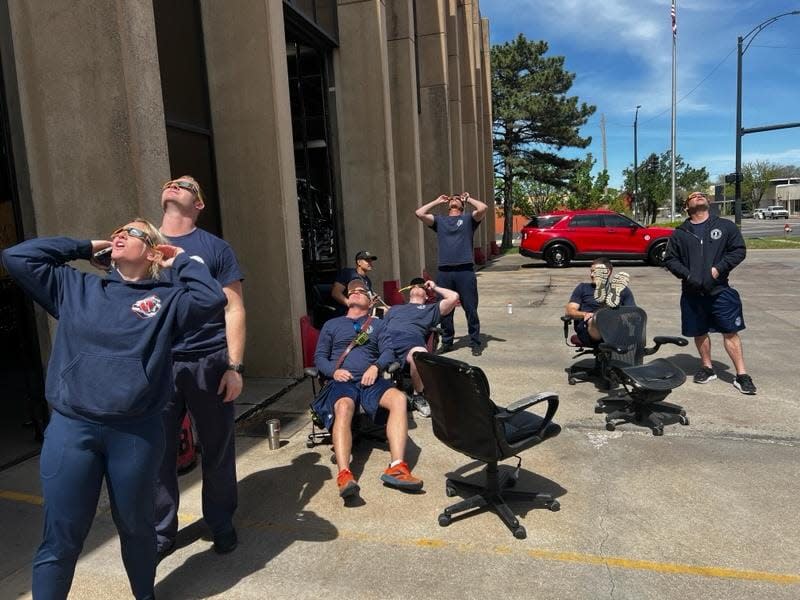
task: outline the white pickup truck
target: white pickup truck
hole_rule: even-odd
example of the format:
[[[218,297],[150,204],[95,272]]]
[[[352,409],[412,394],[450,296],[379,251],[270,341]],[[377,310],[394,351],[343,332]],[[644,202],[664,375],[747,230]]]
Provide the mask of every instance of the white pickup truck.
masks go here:
[[[789,213],[787,209],[782,206],[778,205],[769,206],[765,209],[763,214],[765,218],[770,219],[774,219],[781,218],[788,219]]]

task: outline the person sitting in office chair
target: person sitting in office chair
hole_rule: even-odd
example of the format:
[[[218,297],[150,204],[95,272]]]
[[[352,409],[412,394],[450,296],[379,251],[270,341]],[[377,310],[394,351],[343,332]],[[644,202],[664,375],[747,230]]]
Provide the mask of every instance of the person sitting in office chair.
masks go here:
[[[439,322],[441,318],[453,312],[460,298],[457,292],[439,286],[432,280],[426,281],[422,278],[413,278],[410,283],[408,303],[391,307],[383,319],[390,333],[395,353],[398,359],[408,364],[413,388],[411,407],[419,412],[422,417],[430,417],[430,408],[423,394],[423,383],[417,371],[413,356],[416,352],[427,351],[425,339]],[[433,303],[427,303],[428,290],[437,294],[443,299]]]
[[[582,346],[593,346],[603,340],[594,321],[594,314],[599,310],[605,308],[615,308],[619,306],[636,306],[633,294],[628,286],[630,278],[628,274],[623,272],[612,275],[613,265],[609,259],[601,257],[594,260],[590,267],[590,282],[584,282],[577,285],[565,307],[565,314],[574,320],[575,332]]]
[[[392,462],[380,477],[388,486],[407,491],[422,490],[423,481],[413,476],[404,458],[408,433],[407,404],[405,394],[393,386],[391,381],[381,378],[380,373],[396,360],[389,333],[383,321],[370,317],[371,301],[362,281],[358,279],[349,282],[347,289],[348,314],[327,321],[321,330],[315,353],[315,365],[321,374],[330,380],[314,400],[313,409],[323,419],[325,427],[331,432],[338,472],[337,481],[340,497],[345,498],[358,494],[360,488],[349,468],[352,445],[352,420],[360,406],[377,423],[384,423]]]

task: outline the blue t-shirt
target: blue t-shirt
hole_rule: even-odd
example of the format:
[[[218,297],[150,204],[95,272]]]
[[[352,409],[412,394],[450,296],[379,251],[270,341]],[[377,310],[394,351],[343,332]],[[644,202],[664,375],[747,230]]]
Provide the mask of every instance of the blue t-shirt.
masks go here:
[[[351,373],[355,382],[359,381],[367,369],[374,364],[382,370],[389,366],[395,359],[391,337],[384,323],[379,319],[372,319],[366,330],[367,338],[364,344],[354,346],[345,358],[339,368],[347,370]],[[346,316],[329,319],[322,327],[314,355],[315,365],[324,376],[332,378],[337,362],[350,343],[360,332],[367,317],[352,319]]]
[[[234,252],[228,243],[203,229],[197,228],[190,233],[182,236],[167,237],[172,244],[183,249],[189,257],[199,257],[208,268],[213,278],[223,287],[244,279]],[[173,347],[173,353],[208,354],[227,347],[225,332],[225,318],[224,311],[220,311],[214,318],[210,319],[199,328],[182,337]]]
[[[410,303],[393,306],[387,313],[383,320],[393,337],[414,335],[424,338],[432,328],[438,324],[441,318],[439,302],[428,304],[422,304]]]
[[[588,282],[584,282],[577,285],[568,302],[575,303],[579,304],[579,310],[583,312],[590,312],[594,313],[598,310],[603,307],[594,297],[595,285]],[[620,302],[620,306],[635,306],[635,300],[630,288],[626,287],[621,294]]]
[[[709,218],[704,221],[696,224],[689,221],[689,224],[693,234],[699,238],[703,240],[705,233],[706,229],[709,222]]]
[[[438,261],[439,266],[472,265],[474,260],[473,241],[474,232],[481,223],[473,218],[471,212],[455,216],[434,215],[434,222],[431,227],[437,234],[439,256]]]

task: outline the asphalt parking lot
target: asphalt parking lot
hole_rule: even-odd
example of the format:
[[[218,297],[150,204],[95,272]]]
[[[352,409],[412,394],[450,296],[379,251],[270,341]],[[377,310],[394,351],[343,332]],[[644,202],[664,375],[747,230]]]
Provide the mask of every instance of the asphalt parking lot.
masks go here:
[[[329,446],[306,447],[308,382],[299,383],[239,428],[240,507],[236,518],[241,542],[234,554],[215,556],[201,520],[198,471],[184,476],[179,549],[157,567],[157,598],[487,598],[749,598],[794,599],[800,597],[800,411],[795,375],[800,252],[766,249],[752,252],[730,279],[743,296],[747,328],[742,335],[748,369],[759,389],[756,397],[741,396],[732,386],[733,373],[718,336],[712,338],[714,362],[720,380],[701,386],[688,381],[669,397],[686,408],[692,424],[668,426],[662,438],[632,425],[608,433],[592,407],[603,393],[590,383],[568,386],[564,370],[572,361],[572,350],[564,346],[560,316],[573,287],[588,276],[588,262],[557,270],[517,255],[505,256],[479,272],[480,314],[487,349],[474,359],[464,339],[452,355],[485,369],[495,401],[502,406],[529,394],[547,390],[559,393],[561,435],[524,453],[519,487],[552,492],[562,505],[559,512],[535,509],[524,503],[512,505],[529,535],[517,541],[495,515],[486,512],[439,527],[436,516],[452,501],[444,493],[445,473],[475,469],[474,463],[437,442],[427,419],[411,419],[409,461],[426,483],[424,494],[408,495],[383,487],[378,479],[389,458],[384,447],[365,445],[354,451],[354,469],[362,485],[362,502],[345,507],[338,497]],[[36,458],[0,473],[0,525],[5,534],[0,542],[0,598],[30,598],[30,561],[40,536],[42,512]],[[77,569],[71,599],[130,597],[107,501],[103,500]],[[649,313],[648,336],[679,335],[679,283],[664,270],[632,262],[616,268],[630,272],[637,303]],[[258,427],[260,418],[280,415],[286,440],[279,450],[270,451]],[[666,346],[655,357],[669,358],[691,375],[699,364],[692,344],[685,348]],[[462,311],[456,310],[457,335],[466,333]]]

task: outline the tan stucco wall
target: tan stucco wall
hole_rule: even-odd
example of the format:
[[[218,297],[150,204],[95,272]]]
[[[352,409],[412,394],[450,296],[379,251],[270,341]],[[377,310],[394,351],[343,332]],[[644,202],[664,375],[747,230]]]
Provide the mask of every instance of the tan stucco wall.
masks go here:
[[[247,313],[247,342],[245,358],[249,376],[299,376],[303,370],[300,349],[299,318],[306,312],[288,86],[287,63],[282,4],[277,0],[266,1],[206,2],[202,3],[207,66],[222,224],[226,239],[234,248],[245,273],[244,294]]]

